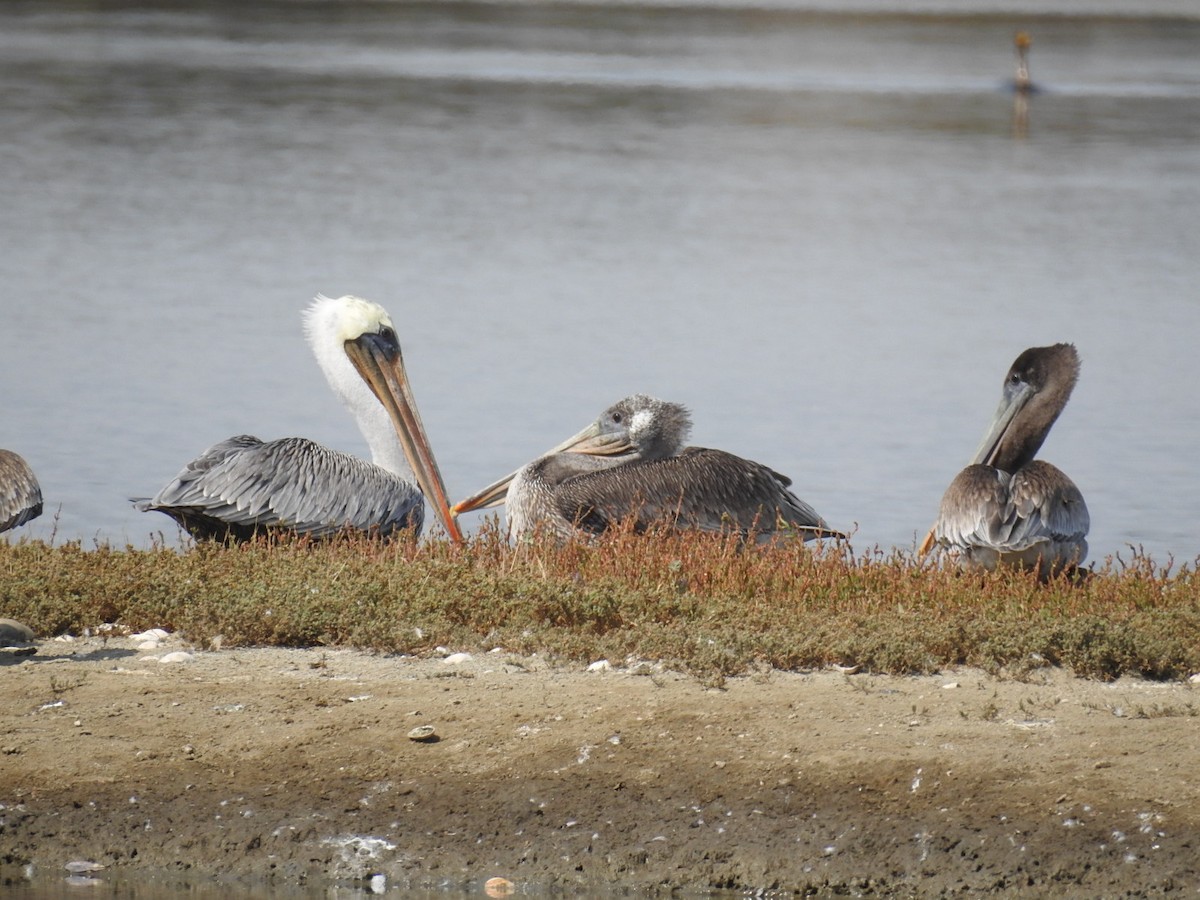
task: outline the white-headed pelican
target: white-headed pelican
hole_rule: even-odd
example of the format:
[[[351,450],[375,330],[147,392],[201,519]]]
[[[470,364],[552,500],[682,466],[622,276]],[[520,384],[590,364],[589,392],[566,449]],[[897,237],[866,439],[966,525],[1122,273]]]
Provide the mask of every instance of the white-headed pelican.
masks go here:
[[[243,539],[266,530],[289,531],[320,538],[351,530],[388,535],[402,528],[421,529],[426,498],[451,539],[461,540],[461,534],[449,512],[444,485],[410,389],[396,333],[387,312],[377,304],[350,295],[335,299],[318,296],[304,314],[306,334],[313,352],[332,389],[353,414],[372,452],[372,463],[298,437],[264,442],[247,435],[234,436],[213,446],[189,464],[150,501],[135,501],[140,509],[160,511],[172,517],[196,538]]]

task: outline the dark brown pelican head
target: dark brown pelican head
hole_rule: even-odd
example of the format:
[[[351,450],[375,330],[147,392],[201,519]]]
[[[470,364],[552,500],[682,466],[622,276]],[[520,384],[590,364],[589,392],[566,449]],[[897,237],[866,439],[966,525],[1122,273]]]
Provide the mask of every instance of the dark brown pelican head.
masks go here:
[[[1001,401],[986,433],[971,462],[990,466],[1009,473],[1014,473],[1033,460],[1053,425],[1068,401],[1079,375],[1080,360],[1073,344],[1061,343],[1050,346],[1030,348],[1019,355],[1006,374]]]

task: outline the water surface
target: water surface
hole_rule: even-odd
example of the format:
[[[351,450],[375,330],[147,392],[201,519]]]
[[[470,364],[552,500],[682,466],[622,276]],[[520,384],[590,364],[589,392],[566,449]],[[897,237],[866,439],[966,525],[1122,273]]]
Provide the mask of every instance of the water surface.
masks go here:
[[[1200,491],[1191,460],[1200,420],[1200,296],[1200,20],[1161,6],[1063,2],[1045,17],[938,3],[906,15],[876,4],[573,5],[440,3],[104,4],[41,2],[0,6],[0,78],[5,87],[0,214],[0,378],[4,383],[0,444],[23,453],[42,479],[49,512],[22,534],[145,545],[171,522],[131,510],[125,498],[153,493],[202,448],[231,434],[302,435],[361,454],[366,446],[318,372],[301,338],[299,312],[313,294],[359,293],[389,307],[452,495],[463,496],[574,432],[610,403],[637,390],[688,403],[695,416],[694,442],[745,454],[792,476],[798,492],[838,528],[857,528],[856,547],[910,547],[931,523],[942,491],[978,443],[1011,360],[1026,346],[1073,340],[1085,361],[1078,389],[1041,453],[1076,479],[1092,509],[1092,559],[1142,546],[1158,558],[1194,559]],[[1033,33],[1032,75],[1046,90],[1033,99],[1027,137],[1012,137],[1012,32],[1021,26]]]

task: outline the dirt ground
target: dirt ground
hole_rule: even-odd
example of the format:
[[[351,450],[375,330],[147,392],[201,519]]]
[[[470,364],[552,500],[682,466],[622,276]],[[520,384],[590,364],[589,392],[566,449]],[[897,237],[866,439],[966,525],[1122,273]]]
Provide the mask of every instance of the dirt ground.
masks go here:
[[[563,668],[502,652],[417,659],[337,650],[200,650],[173,639],[111,637],[42,642],[32,657],[0,653],[0,861],[58,871],[73,859],[105,864],[107,871],[169,871],[315,884],[350,880],[378,887],[460,885],[481,893],[486,879],[503,876],[522,894],[564,890],[745,890],[899,896],[972,893],[1137,896],[1200,890],[1200,686],[1127,680],[1105,685],[1045,669],[1017,681],[967,670],[911,679],[829,671],[804,674],[765,672],[712,685],[647,664]],[[432,725],[437,740],[415,742],[409,731]]]

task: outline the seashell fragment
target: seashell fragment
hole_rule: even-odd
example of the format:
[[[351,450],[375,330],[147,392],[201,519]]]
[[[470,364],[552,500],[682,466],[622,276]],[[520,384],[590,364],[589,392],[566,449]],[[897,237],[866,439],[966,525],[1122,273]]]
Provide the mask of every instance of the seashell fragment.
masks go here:
[[[505,878],[499,876],[488,879],[485,883],[484,889],[487,896],[499,898],[508,897],[515,893],[515,886],[513,882]]]
[[[416,742],[432,743],[438,741],[434,726],[430,725],[421,725],[415,727],[409,731],[407,736],[409,740]]]
[[[165,640],[170,636],[168,632],[161,628],[153,628],[141,633],[130,635],[130,639],[136,641],[147,642],[151,641],[160,642]]]
[[[67,871],[75,874],[79,874],[103,870],[107,866],[88,860],[75,860],[67,863],[64,867]]]

